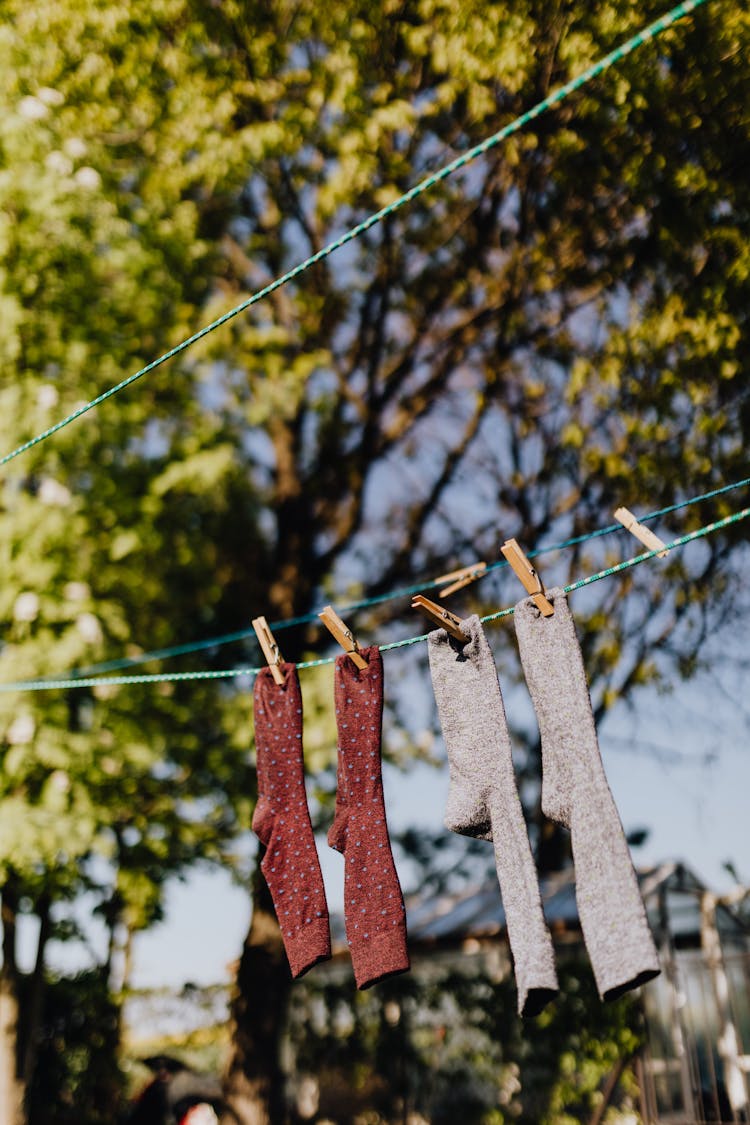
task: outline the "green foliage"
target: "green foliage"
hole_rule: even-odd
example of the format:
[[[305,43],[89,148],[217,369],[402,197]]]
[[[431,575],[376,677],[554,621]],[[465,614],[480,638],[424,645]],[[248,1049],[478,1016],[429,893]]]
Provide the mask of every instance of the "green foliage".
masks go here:
[[[241,184],[241,155],[223,143],[233,108],[220,93],[224,65],[196,57],[191,78],[175,74],[195,47],[195,30],[181,4],[142,5],[139,11],[72,3],[6,7],[0,38],[0,152],[0,242],[3,248],[4,354],[0,435],[7,446],[47,425],[54,416],[102,389],[192,329],[218,250],[203,237],[201,204],[219,178]],[[0,544],[5,564],[1,675],[7,679],[84,665],[123,650],[202,635],[208,626],[232,621],[250,578],[239,573],[239,529],[253,542],[254,495],[211,413],[203,410],[194,375],[173,370],[169,379],[155,380],[114,409],[15,464],[4,476]],[[102,691],[0,699],[4,743],[1,794],[0,869],[47,888],[99,855],[113,864],[118,911],[136,929],[158,916],[162,882],[197,857],[217,856],[247,810],[248,780],[241,763],[248,735],[232,717],[238,705],[223,693],[194,685],[198,690]],[[210,151],[184,159],[194,129],[211,135]],[[186,83],[190,84],[191,129],[184,120]],[[238,507],[249,513],[238,527]]]

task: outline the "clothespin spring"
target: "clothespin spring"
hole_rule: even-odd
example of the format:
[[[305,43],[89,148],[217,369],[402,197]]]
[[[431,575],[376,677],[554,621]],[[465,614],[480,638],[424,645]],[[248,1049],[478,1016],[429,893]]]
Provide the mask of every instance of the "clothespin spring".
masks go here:
[[[368,667],[367,662],[360,654],[358,644],[352,632],[335,612],[329,604],[318,615],[347,655],[360,670]]]

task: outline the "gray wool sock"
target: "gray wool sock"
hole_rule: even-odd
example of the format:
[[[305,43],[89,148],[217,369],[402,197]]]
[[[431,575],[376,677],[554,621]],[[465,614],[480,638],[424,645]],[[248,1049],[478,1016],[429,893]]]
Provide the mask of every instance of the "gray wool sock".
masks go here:
[[[570,829],[576,876],[576,891],[580,921],[600,996],[608,1001],[658,975],[659,964],[622,826],[603,768],[581,651],[567,599],[561,588],[545,592],[554,609],[554,615],[544,618],[530,598],[516,605],[514,617],[522,665],[540,727],[542,756],[542,810],[546,816]]]
[[[457,833],[494,842],[496,868],[501,890],[518,991],[518,1011],[525,1016],[536,1015],[558,991],[552,942],[544,919],[536,872],[515,779],[510,740],[495,663],[477,615],[464,620],[462,627],[470,639],[463,647],[440,629],[428,635],[428,650],[432,681],[448,755],[450,783],[445,820],[446,827]]]

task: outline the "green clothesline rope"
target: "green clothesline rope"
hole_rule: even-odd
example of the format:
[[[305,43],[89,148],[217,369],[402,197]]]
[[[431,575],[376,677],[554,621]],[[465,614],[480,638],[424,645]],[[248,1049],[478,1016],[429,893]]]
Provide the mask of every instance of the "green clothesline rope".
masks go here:
[[[68,673],[69,677],[109,673],[150,662],[221,646],[255,636],[252,626],[229,633],[146,652],[133,657],[124,657],[101,662]],[[346,614],[435,588],[443,584],[434,580],[428,580],[415,585],[398,588],[387,593],[336,606],[337,613]],[[639,517],[640,522],[649,522],[687,507],[749,485],[750,477],[679,502]],[[563,550],[611,533],[626,531],[620,523],[614,523],[603,528],[553,544],[528,551],[526,556],[531,559],[554,551]],[[314,611],[296,617],[270,622],[270,628],[275,633],[291,627],[318,621],[318,612]],[[505,558],[488,565],[479,578],[507,565]]]
[[[258,667],[238,667],[224,670],[79,678],[42,681],[22,681],[0,684],[0,693],[51,690],[68,690],[87,687],[117,686],[202,680],[231,679],[255,676],[262,669]],[[659,548],[606,568],[592,575],[563,587],[566,594],[582,588],[602,579],[612,576],[653,558],[663,549]],[[671,550],[737,523],[750,515],[750,506],[730,516],[714,522],[665,544],[665,549]],[[428,633],[379,646],[381,652],[407,647],[426,641]],[[335,656],[297,663],[297,669],[308,669],[333,664]],[[492,622],[514,614],[513,606],[479,618],[484,623]]]
[[[423,180],[390,204],[376,212],[312,255],[185,340],[98,396],[81,406],[64,418],[0,458],[0,467],[45,440],[142,377],[185,350],[215,330],[298,276],[406,205],[457,171],[502,142],[607,70],[642,45],[652,40],[679,20],[700,6],[708,0],[684,0],[587,69],[579,76],[560,87],[547,97],[503,128]]]

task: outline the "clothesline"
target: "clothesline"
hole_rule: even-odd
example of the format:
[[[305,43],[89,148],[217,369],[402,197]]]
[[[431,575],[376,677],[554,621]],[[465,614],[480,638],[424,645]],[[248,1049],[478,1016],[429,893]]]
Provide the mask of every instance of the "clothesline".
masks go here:
[[[459,156],[420,182],[386,207],[372,214],[343,235],[246,299],[234,308],[130,376],[0,459],[0,466],[54,434],[93,408],[267,296],[410,202],[520,130],[645,43],[650,41],[703,4],[707,0],[685,0],[630,38],[583,72],[493,135]],[[24,681],[24,690],[40,690],[69,682],[74,686],[87,686],[97,677],[92,674],[135,666],[154,660],[219,646],[251,635],[251,629],[244,629],[233,633],[97,664],[55,679],[41,678],[37,681]],[[404,588],[340,607],[342,612],[348,612],[435,587],[438,583],[434,580],[417,586]],[[575,545],[620,529],[618,523],[596,531],[529,552],[529,557]],[[642,517],[642,520],[654,519],[686,505],[749,482],[743,481]],[[191,678],[242,675],[242,671],[227,670],[217,673],[184,673],[179,676],[161,675],[161,679]],[[271,624],[272,629],[278,630],[315,620],[315,612]],[[160,677],[119,677],[122,682],[148,682]],[[486,566],[485,574],[505,564],[503,559]],[[15,685],[0,685],[0,690],[13,690]]]
[[[65,679],[33,680],[0,683],[0,693],[51,690],[69,690],[87,688],[201,680],[235,679],[245,677],[255,677],[261,668],[240,666],[231,669],[115,676],[74,677]],[[568,594],[652,559],[660,553],[662,548],[642,553],[563,587],[564,592]],[[750,514],[749,506],[727,517],[704,526],[664,544],[665,549],[672,550],[714,533],[747,518]],[[384,652],[406,647],[426,641],[428,633],[381,645],[379,651]],[[334,656],[296,663],[296,667],[301,670],[323,666],[334,662]],[[515,607],[509,607],[481,617],[481,623],[493,622],[513,614]]]
[[[462,154],[417,184],[388,205],[374,213],[342,235],[180,343],[98,396],[83,404],[65,417],[0,458],[0,467],[55,434],[116,394],[191,346],[320,262],[447,178],[519,131],[644,44],[654,39],[682,18],[699,7],[708,0],[685,0],[651,23],[605,56],[494,134]]]
[[[247,627],[233,632],[144,652],[131,657],[125,657],[99,662],[81,669],[73,669],[65,675],[70,678],[81,676],[88,677],[117,671],[151,662],[222,646],[255,636],[253,628]],[[383,594],[334,606],[338,613],[347,614],[432,589],[443,583],[437,579],[430,579],[407,587],[400,587]],[[667,506],[639,517],[640,522],[647,523],[688,507],[750,485],[749,477]],[[552,544],[527,551],[527,558],[532,559],[551,552],[563,550],[626,529],[619,523],[614,523],[602,528]],[[291,627],[318,621],[318,610],[294,617],[270,622],[269,627],[276,633]],[[487,565],[485,570],[477,577],[477,581],[507,564],[504,558]]]

